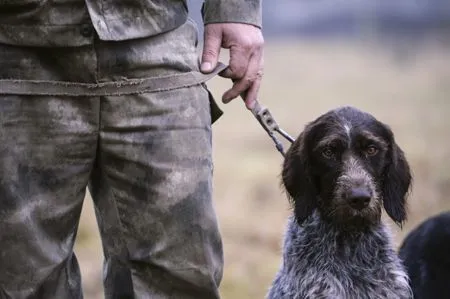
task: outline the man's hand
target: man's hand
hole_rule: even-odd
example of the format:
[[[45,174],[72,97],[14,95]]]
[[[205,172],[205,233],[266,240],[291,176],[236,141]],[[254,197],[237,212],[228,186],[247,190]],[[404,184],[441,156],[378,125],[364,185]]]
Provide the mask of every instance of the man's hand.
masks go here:
[[[264,40],[260,29],[252,25],[237,23],[217,23],[205,25],[205,31],[204,46],[201,67],[201,71],[205,73],[211,72],[216,67],[221,47],[230,49],[230,56],[229,67],[220,74],[221,76],[232,79],[234,86],[223,94],[222,101],[226,104],[240,95],[244,98],[247,108],[251,109],[257,99],[263,72],[263,46]]]

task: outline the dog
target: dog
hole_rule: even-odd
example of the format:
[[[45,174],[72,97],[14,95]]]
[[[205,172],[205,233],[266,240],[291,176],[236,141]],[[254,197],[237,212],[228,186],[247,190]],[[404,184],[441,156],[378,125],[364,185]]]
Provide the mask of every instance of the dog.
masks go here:
[[[284,241],[282,265],[275,277],[266,297],[270,299],[371,299],[379,298],[390,299],[412,298],[412,294],[405,270],[394,248],[389,229],[381,220],[383,207],[392,220],[400,226],[406,219],[406,202],[410,189],[412,179],[409,165],[402,150],[397,144],[390,128],[369,114],[352,107],[342,107],[330,111],[308,124],[286,153],[282,168],[282,182],[293,207],[293,215],[289,218]]]
[[[410,232],[404,240],[399,251],[399,255],[405,266],[410,279],[410,283],[415,299],[435,299],[450,298],[450,212],[445,212],[432,216],[423,222],[416,228]]]

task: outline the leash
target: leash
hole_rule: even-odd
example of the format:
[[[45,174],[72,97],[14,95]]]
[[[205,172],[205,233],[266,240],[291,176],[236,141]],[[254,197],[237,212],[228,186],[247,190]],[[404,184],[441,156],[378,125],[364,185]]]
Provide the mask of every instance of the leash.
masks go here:
[[[0,95],[8,94],[23,95],[77,96],[106,96],[156,92],[186,87],[204,83],[217,75],[229,66],[219,62],[215,69],[211,73],[205,74],[195,71],[167,76],[136,79],[131,79],[119,82],[87,83],[56,81],[25,80],[7,79],[0,79]],[[275,144],[277,150],[284,156],[285,152],[282,144],[275,135],[276,132],[293,144],[294,140],[290,135],[280,128],[270,112],[267,108],[256,102],[251,111],[254,116],[268,134]]]
[[[293,137],[291,137],[288,133],[281,129],[277,122],[275,120],[271,113],[267,108],[263,106],[257,101],[251,111],[251,112],[270,137],[275,144],[276,149],[281,153],[284,158],[285,152],[282,144],[275,135],[275,132],[279,134],[291,143],[295,141]]]

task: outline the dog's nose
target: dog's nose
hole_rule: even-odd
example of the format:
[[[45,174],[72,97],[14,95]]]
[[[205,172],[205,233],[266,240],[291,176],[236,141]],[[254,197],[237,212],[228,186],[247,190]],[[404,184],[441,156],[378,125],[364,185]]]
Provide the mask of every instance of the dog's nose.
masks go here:
[[[360,210],[368,206],[370,202],[371,198],[371,196],[368,190],[361,188],[355,188],[350,191],[348,195],[348,199],[350,206],[356,209]]]

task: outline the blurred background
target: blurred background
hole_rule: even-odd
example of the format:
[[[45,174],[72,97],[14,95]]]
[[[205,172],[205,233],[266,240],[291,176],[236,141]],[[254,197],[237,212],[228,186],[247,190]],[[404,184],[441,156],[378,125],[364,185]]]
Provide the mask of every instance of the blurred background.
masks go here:
[[[414,174],[414,183],[409,202],[409,219],[401,230],[390,222],[395,234],[396,244],[400,243],[408,232],[426,218],[450,207],[450,0],[266,0],[263,4],[265,47],[265,74],[259,100],[269,108],[280,125],[296,137],[307,123],[326,111],[342,105],[352,105],[369,112],[392,127],[398,142],[406,153]],[[220,104],[221,95],[232,85],[228,80],[216,78],[209,82],[209,87],[225,113],[213,127],[215,175],[214,180],[214,199],[224,244],[225,266],[221,290],[223,299],[246,299],[263,298],[280,264],[282,240],[287,217],[291,210],[279,183],[282,158],[266,134],[239,99],[227,105]],[[91,299],[103,298],[101,281],[102,253],[91,200],[87,195],[75,249],[82,268],[85,298]],[[198,22],[200,39],[203,33],[200,14],[201,0],[191,0],[189,4],[192,17]],[[225,50],[222,61],[228,63]]]

